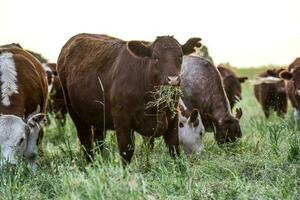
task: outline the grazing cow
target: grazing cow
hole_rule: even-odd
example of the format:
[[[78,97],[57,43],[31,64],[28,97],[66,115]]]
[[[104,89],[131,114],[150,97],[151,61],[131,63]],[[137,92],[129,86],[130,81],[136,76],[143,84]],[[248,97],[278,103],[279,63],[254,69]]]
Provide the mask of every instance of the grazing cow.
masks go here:
[[[223,65],[220,65],[217,67],[222,77],[225,91],[231,107],[232,110],[234,106],[234,105],[242,99],[241,92],[241,83],[243,83],[249,78],[245,77],[237,77],[237,75],[231,70],[222,66]]]
[[[43,66],[45,71],[46,71],[48,79],[48,83],[49,87],[48,88],[49,93],[48,108],[48,112],[50,112],[54,114],[55,118],[59,120],[62,124],[65,124],[65,122],[67,111],[64,101],[63,91],[62,90],[56,68],[56,64],[54,63],[44,63]]]
[[[171,155],[174,156],[178,153],[178,113],[173,117],[170,109],[165,107],[159,108],[146,105],[154,99],[152,93],[161,86],[178,87],[180,80],[179,76],[181,68],[182,56],[194,52],[194,47],[200,47],[199,38],[193,38],[187,41],[185,45],[180,45],[173,37],[165,36],[159,37],[152,43],[148,45],[141,41],[125,41],[105,35],[89,34],[80,34],[73,37],[64,45],[59,56],[57,69],[63,89],[68,110],[71,117],[75,124],[80,142],[85,148],[88,155],[92,155],[92,146],[93,142],[92,131],[94,134],[94,139],[101,144],[104,140],[105,136],[105,130],[110,129],[115,129],[120,153],[123,159],[124,164],[130,162],[134,151],[134,130],[146,137],[157,137],[163,135],[165,142],[169,149]],[[178,98],[175,98],[175,102],[178,102]]]
[[[300,119],[300,58],[297,58],[289,65],[288,70],[289,71],[285,70],[280,73],[280,77],[285,80],[287,80],[286,83],[286,91],[289,98],[291,102],[292,106],[294,110],[294,118],[297,123]]]
[[[200,154],[203,150],[204,149],[203,140],[205,129],[203,125],[201,117],[199,112],[198,109],[193,109],[190,113],[188,110],[181,98],[180,97],[179,104],[179,142],[182,147],[183,147],[184,152],[188,155],[192,153]]]
[[[285,69],[282,68],[278,69],[271,69],[267,70],[259,75],[259,77],[264,78],[265,78],[264,81],[254,85],[254,90],[255,96],[258,102],[260,103],[263,110],[266,118],[268,118],[270,114],[271,109],[272,110],[276,112],[278,116],[283,117],[285,113],[286,115],[288,103],[287,102],[287,98],[284,81],[279,79],[279,74]],[[276,80],[273,82],[266,82],[265,80],[271,79],[269,78]],[[275,79],[278,78],[278,80]]]
[[[42,138],[40,131],[44,121],[47,97],[47,84],[46,75],[40,63],[29,53],[19,48],[0,48],[0,82],[1,86],[0,119],[0,133],[1,159],[0,165],[2,166],[5,162],[16,164],[18,157],[24,157],[31,165],[34,171],[36,168],[36,159],[38,151],[38,144]]]
[[[189,110],[190,109],[197,108],[200,112],[205,129],[209,131],[215,130],[215,139],[220,144],[231,142],[233,142],[242,136],[242,134],[239,123],[239,119],[242,114],[241,109],[239,109],[236,118],[232,115],[228,100],[224,90],[220,74],[215,66],[210,62],[204,58],[193,56],[185,56],[183,59],[181,79],[181,87],[183,94],[183,100]]]

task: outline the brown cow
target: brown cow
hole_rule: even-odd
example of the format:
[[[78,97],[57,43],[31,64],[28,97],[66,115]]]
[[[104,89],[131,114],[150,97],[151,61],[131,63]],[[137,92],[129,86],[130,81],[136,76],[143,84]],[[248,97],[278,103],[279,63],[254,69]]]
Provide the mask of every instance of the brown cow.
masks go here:
[[[239,123],[239,119],[242,114],[240,108],[236,118],[232,115],[228,100],[225,93],[222,82],[222,79],[216,67],[209,61],[203,58],[194,56],[185,56],[183,60],[181,79],[181,87],[183,94],[183,100],[189,110],[190,109],[197,108],[200,112],[205,129],[209,131],[215,131],[215,135],[216,141],[220,144],[230,142],[234,142],[238,138],[242,136],[242,134]]]
[[[40,133],[41,127],[43,123],[45,114],[47,95],[47,84],[46,75],[40,63],[29,53],[19,48],[0,48],[0,81],[1,85],[0,120],[0,139],[1,153],[3,158],[0,163],[1,167],[6,161],[15,164],[17,161],[17,157],[24,157],[31,165],[34,171],[36,168],[36,159],[38,151],[38,144],[42,137]]]
[[[278,116],[283,117],[287,112],[287,97],[285,89],[285,84],[283,80],[276,80],[275,78],[275,82],[271,82],[267,83],[263,82],[254,85],[254,90],[255,96],[258,102],[260,103],[263,110],[266,118],[268,118],[272,109],[274,111],[276,112]],[[270,77],[279,78],[279,74],[285,69],[281,68],[279,69],[271,69],[267,70],[259,75],[259,77],[266,78],[265,81],[266,80]]]
[[[124,163],[130,162],[134,151],[134,130],[146,137],[157,137],[163,135],[166,144],[169,148],[170,154],[173,156],[178,153],[178,112],[173,119],[169,108],[162,108],[159,112],[157,107],[147,107],[146,105],[153,100],[151,94],[157,87],[165,85],[178,86],[180,81],[179,76],[181,68],[182,56],[194,52],[194,47],[200,47],[199,38],[191,38],[185,45],[180,45],[173,37],[165,36],[159,37],[151,44],[147,45],[141,41],[125,41],[105,35],[89,34],[80,34],[73,37],[64,45],[59,56],[57,69],[63,89],[69,114],[74,122],[77,129],[77,133],[81,143],[85,148],[88,154],[92,154],[92,146],[93,140],[91,128],[93,126],[94,139],[102,144],[105,137],[105,130],[110,129],[115,129],[120,153]]]
[[[280,73],[280,77],[286,80],[286,88],[287,94],[291,102],[292,106],[294,109],[294,118],[297,123],[300,119],[300,58],[297,58],[289,65],[288,70],[283,71]]]
[[[242,98],[241,91],[242,93],[241,87],[241,83],[243,83],[249,78],[245,77],[239,77],[231,70],[221,65],[220,65],[217,67],[222,77],[225,91],[231,107],[232,110],[235,104],[235,103],[239,102]]]

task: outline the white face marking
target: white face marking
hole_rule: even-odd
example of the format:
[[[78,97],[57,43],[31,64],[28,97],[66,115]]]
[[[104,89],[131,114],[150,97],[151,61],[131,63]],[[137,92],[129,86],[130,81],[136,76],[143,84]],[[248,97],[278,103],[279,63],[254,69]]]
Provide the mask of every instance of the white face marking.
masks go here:
[[[13,59],[13,54],[9,52],[4,52],[0,54],[0,60],[1,84],[2,84],[1,87],[2,97],[1,95],[2,103],[3,105],[8,106],[10,105],[10,101],[9,97],[13,94],[18,94],[17,77],[17,73],[15,63]]]
[[[47,63],[42,63],[42,66],[43,68],[46,73],[49,72],[52,74],[50,84],[48,84],[48,93],[50,93],[52,89],[54,80],[54,77],[53,72],[50,67],[49,67]],[[48,77],[47,78],[48,80]]]
[[[0,168],[3,163],[8,162],[14,164],[16,164],[17,160],[17,157],[21,157],[23,154],[26,148],[27,142],[27,138],[26,125],[22,118],[12,115],[1,115],[0,118],[0,138],[1,154]]]
[[[179,141],[183,148],[185,153],[189,154],[193,153],[200,154],[204,148],[203,142],[203,138],[205,131],[201,118],[200,114],[198,114],[198,125],[194,127],[192,123],[190,122],[190,118],[191,117],[187,118],[181,114],[181,110],[179,113],[179,121],[183,127],[179,127]],[[182,107],[186,107],[185,106],[182,100],[180,103]]]

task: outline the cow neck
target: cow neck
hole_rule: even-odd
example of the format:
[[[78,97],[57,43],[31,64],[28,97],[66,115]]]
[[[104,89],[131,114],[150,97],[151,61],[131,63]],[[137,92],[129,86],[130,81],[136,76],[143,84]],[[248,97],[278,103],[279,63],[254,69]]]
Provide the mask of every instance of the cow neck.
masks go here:
[[[210,101],[212,110],[211,111],[214,118],[220,120],[227,119],[230,115],[231,117],[231,111],[229,103],[226,97],[226,95],[222,87],[222,85],[220,85],[216,91],[210,93],[210,98],[208,98],[213,100],[214,101]]]

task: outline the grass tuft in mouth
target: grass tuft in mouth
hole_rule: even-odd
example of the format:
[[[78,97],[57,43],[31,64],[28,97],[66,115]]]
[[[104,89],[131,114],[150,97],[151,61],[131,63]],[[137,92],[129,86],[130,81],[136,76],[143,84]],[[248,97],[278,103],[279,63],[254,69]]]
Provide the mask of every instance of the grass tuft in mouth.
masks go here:
[[[158,112],[162,111],[167,108],[170,110],[172,115],[171,116],[173,119],[176,115],[177,111],[178,100],[181,95],[182,97],[182,92],[180,88],[181,87],[176,87],[167,85],[163,85],[155,88],[155,90],[150,92],[151,100],[146,104],[146,108],[157,107]]]

